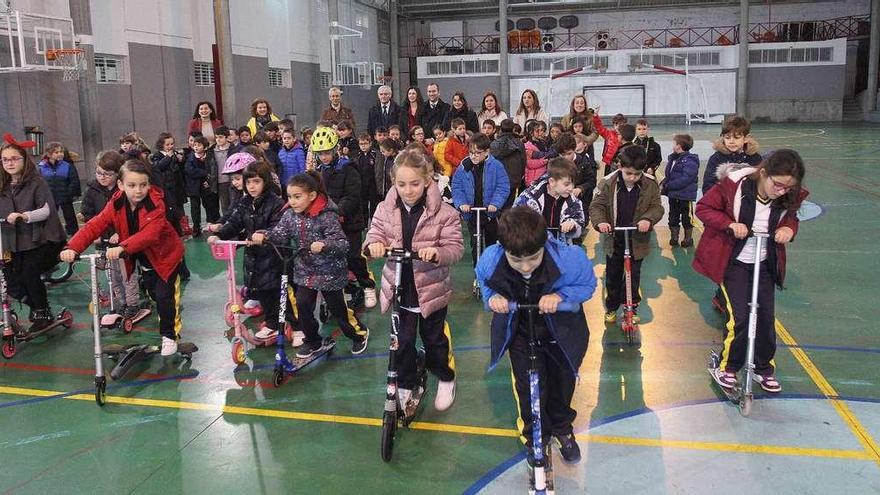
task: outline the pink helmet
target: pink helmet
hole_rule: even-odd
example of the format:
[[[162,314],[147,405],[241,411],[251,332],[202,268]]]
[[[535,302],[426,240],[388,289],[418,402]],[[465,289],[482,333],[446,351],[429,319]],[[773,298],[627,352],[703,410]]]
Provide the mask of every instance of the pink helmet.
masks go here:
[[[251,154],[244,152],[239,152],[228,157],[221,173],[226,174],[239,173],[251,163],[255,162],[256,160]]]

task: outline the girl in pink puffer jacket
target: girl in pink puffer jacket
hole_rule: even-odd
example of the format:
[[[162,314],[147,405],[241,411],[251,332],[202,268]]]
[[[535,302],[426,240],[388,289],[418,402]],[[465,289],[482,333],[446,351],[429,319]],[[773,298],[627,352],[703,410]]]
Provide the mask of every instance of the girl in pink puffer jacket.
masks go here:
[[[425,349],[426,366],[439,380],[435,404],[437,410],[446,410],[452,405],[455,393],[455,362],[452,350],[451,335],[446,316],[452,291],[451,268],[463,255],[463,241],[459,216],[455,209],[442,201],[439,189],[433,179],[433,162],[422,150],[405,150],[396,157],[391,173],[394,186],[376,209],[363,245],[372,257],[381,257],[390,246],[415,251],[423,261],[404,264],[401,285],[399,348],[397,354],[399,381],[398,397],[404,410],[417,381],[416,370],[416,329],[418,329]],[[391,304],[394,267],[387,262],[382,273],[381,310],[386,312]]]

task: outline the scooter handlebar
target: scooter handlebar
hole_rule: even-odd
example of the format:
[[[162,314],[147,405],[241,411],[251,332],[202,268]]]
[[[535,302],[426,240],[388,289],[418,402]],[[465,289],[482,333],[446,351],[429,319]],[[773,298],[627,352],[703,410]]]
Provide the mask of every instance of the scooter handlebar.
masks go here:
[[[563,302],[558,304],[557,311],[562,312],[576,312],[581,309],[581,305],[574,303],[567,302]],[[538,309],[538,304],[520,304],[511,300],[508,304],[509,306],[509,311],[514,312],[520,310],[534,309]]]
[[[635,226],[631,226],[629,227],[614,227],[614,230],[617,231],[629,231],[636,230],[639,228]]]
[[[386,251],[382,258],[396,258],[402,261],[412,260],[419,261],[426,261],[421,259],[417,251],[409,250],[398,248],[386,247]],[[372,257],[368,249],[364,249],[363,252],[364,256],[368,257]]]

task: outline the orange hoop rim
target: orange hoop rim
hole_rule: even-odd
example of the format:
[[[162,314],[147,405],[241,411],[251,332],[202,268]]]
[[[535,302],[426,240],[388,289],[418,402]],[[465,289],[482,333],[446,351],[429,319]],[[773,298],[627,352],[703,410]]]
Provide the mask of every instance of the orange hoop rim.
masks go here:
[[[50,61],[56,60],[65,56],[74,55],[74,56],[79,55],[84,53],[84,49],[74,48],[69,48],[65,49],[46,49],[46,59]]]

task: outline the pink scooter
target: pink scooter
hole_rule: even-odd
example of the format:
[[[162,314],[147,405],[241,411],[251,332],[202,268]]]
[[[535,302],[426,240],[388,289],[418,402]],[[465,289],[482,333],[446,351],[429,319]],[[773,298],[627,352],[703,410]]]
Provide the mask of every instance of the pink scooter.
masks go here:
[[[211,251],[214,258],[227,263],[227,301],[224,307],[224,318],[227,325],[233,328],[234,334],[231,340],[231,353],[233,362],[237,365],[243,364],[246,360],[247,354],[251,347],[264,347],[276,345],[276,337],[265,339],[257,338],[243,322],[243,314],[246,314],[242,302],[241,292],[236,287],[235,266],[235,253],[237,246],[248,246],[248,241],[229,241],[219,240],[211,245]],[[293,329],[287,324],[285,328],[285,339],[289,342],[293,342]]]

